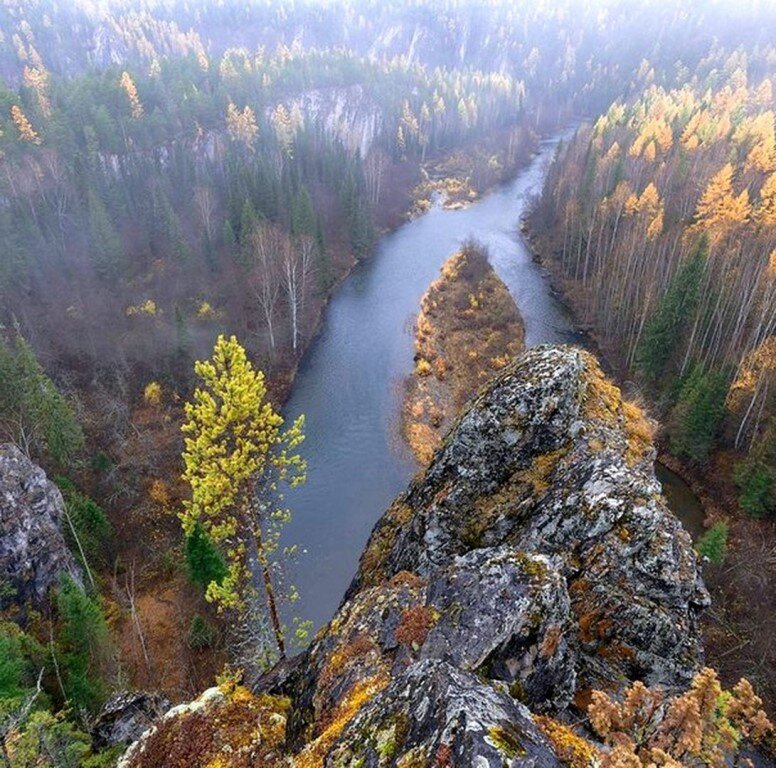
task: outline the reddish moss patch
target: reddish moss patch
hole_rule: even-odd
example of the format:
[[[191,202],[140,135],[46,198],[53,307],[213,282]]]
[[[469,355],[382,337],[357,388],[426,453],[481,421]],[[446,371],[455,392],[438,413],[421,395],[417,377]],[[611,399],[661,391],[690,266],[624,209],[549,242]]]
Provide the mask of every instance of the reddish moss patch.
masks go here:
[[[390,581],[390,586],[395,587],[407,587],[413,589],[420,589],[426,584],[425,580],[412,572],[404,570],[397,573]]]
[[[224,700],[211,703],[201,709],[162,720],[155,732],[150,736],[142,752],[132,763],[133,768],[157,768],[161,765],[171,768],[187,768],[212,765],[227,768],[249,768],[258,758],[263,766],[268,767],[281,764],[280,748],[285,738],[286,719],[290,703],[288,699],[266,695],[256,696],[246,689],[238,686],[226,694]]]
[[[431,628],[435,625],[439,618],[439,614],[433,608],[424,605],[411,607],[404,612],[396,631],[396,640],[400,643],[414,648],[418,648],[423,645]]]

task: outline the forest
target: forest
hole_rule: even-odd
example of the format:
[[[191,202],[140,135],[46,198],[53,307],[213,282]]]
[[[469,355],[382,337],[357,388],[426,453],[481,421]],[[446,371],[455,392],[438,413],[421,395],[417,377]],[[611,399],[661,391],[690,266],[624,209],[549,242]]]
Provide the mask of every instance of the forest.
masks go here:
[[[671,91],[652,85],[633,103],[616,102],[590,127],[579,131],[556,164],[534,217],[556,248],[558,270],[584,317],[624,369],[635,373],[669,410],[671,450],[697,462],[707,461],[712,450],[725,443],[747,456],[738,469],[742,508],[756,516],[771,513],[776,503],[773,493],[774,446],[773,338],[776,315],[776,192],[773,96],[770,78],[749,80],[746,65],[734,56],[727,60],[715,82],[702,80]]]
[[[708,563],[710,588],[725,612],[724,630],[708,629],[712,658],[727,685],[746,673],[766,695],[774,692],[772,637],[776,493],[776,15],[765,1],[485,0],[300,0],[5,0],[0,6],[0,438],[44,468],[62,494],[66,522],[62,533],[84,582],[63,577],[42,605],[21,604],[11,583],[0,586],[0,766],[114,766],[122,749],[97,746],[90,733],[100,708],[117,690],[160,690],[177,704],[216,680],[251,680],[309,643],[316,628],[297,612],[292,566],[302,553],[280,535],[295,510],[284,498],[308,478],[304,438],[317,427],[302,417],[286,420],[284,406],[343,282],[379,257],[381,244],[409,220],[474,204],[518,177],[549,137],[563,135],[524,225],[537,261],[623,389],[657,421],[659,460],[685,477],[706,506],[708,528],[697,548]],[[487,380],[523,342],[523,323],[486,262],[477,265],[477,279],[497,282],[497,329],[513,339],[482,335],[494,371],[456,371],[452,378]],[[455,318],[476,309],[465,285],[447,298]],[[453,357],[460,369],[480,337],[466,337]],[[435,433],[419,454],[427,464],[443,436]],[[455,411],[476,388],[467,381]]]

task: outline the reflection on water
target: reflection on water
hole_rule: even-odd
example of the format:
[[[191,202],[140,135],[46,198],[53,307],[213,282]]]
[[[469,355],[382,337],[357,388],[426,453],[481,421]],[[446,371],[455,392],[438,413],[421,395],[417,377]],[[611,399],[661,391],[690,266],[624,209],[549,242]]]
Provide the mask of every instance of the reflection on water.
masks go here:
[[[302,597],[293,612],[319,625],[329,620],[357,567],[357,561],[374,523],[418,468],[408,449],[396,438],[399,407],[399,382],[413,369],[412,321],[422,296],[447,258],[470,236],[487,245],[492,263],[514,296],[524,320],[527,344],[581,342],[566,309],[556,300],[540,267],[533,261],[517,230],[518,220],[541,188],[557,139],[545,141],[531,164],[511,183],[464,210],[447,211],[437,207],[382,239],[374,257],[356,268],[337,291],[326,312],[321,331],[304,358],[284,413],[288,419],[305,413],[307,438],[302,448],[308,461],[308,483],[285,494],[294,515],[284,534],[284,541],[297,544],[304,553],[291,576]]]

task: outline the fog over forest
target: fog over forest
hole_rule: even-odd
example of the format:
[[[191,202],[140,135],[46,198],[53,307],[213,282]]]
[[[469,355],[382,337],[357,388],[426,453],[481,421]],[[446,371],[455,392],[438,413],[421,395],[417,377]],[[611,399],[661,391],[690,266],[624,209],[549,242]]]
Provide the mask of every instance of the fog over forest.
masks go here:
[[[776,464],[776,2],[753,0],[0,0],[0,768],[511,766],[631,768],[776,764]]]

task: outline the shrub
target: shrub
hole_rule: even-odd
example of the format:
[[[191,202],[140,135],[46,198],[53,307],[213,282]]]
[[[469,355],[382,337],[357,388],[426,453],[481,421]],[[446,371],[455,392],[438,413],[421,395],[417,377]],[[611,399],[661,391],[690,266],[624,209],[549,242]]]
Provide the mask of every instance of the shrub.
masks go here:
[[[220,584],[228,572],[223,557],[200,523],[196,523],[191,533],[186,539],[186,560],[189,576],[192,582],[206,588],[213,582]]]
[[[199,615],[195,615],[192,620],[189,628],[187,641],[190,648],[194,650],[201,650],[209,648],[215,644],[218,638],[218,632],[216,628]]]
[[[705,557],[712,563],[719,564],[723,562],[726,556],[728,529],[727,523],[723,521],[719,521],[711,526],[698,540],[696,545],[696,549],[701,556]]]
[[[729,691],[723,691],[716,672],[709,668],[705,668],[693,677],[689,690],[673,697],[662,687],[648,688],[640,681],[633,683],[619,702],[603,691],[593,691],[588,711],[590,726],[609,748],[600,754],[598,763],[603,768],[615,768],[647,766],[714,766],[739,765],[744,740],[758,745],[772,738],[774,729],[762,708],[762,702],[746,679],[742,679]]]
[[[431,374],[433,369],[430,363],[425,358],[420,358],[417,362],[415,369],[416,375],[423,377],[427,376]]]
[[[143,396],[146,403],[152,406],[158,406],[161,404],[163,392],[160,384],[156,381],[150,381],[145,387]]]

